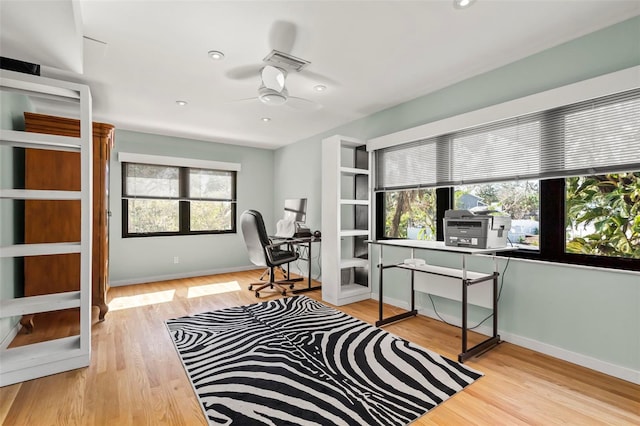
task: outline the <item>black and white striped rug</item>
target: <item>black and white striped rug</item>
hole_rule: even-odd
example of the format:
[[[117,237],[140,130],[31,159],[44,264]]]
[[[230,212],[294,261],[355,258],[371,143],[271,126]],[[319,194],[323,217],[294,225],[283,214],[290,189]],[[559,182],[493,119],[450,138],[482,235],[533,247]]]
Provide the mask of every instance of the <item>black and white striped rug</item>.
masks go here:
[[[167,324],[176,347],[210,424],[254,425],[404,425],[412,422],[480,377],[481,373],[411,343],[304,296],[296,296],[169,320]]]

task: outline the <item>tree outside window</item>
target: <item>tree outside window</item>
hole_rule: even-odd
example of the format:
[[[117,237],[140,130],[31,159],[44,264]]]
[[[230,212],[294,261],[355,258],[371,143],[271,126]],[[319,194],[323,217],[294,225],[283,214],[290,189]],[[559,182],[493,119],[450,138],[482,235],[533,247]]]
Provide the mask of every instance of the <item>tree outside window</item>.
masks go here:
[[[197,234],[208,233],[224,233],[235,232],[236,228],[235,214],[236,172],[232,171],[203,169],[171,166],[129,163],[123,163],[123,237]]]
[[[413,190],[392,191],[384,193],[385,214],[385,229],[384,236],[390,238],[403,238],[427,240],[435,240],[437,223],[436,216],[436,193],[435,189],[417,189]]]
[[[589,176],[572,177],[565,180],[566,238],[565,251],[571,253],[615,257],[622,257],[640,259],[640,172],[628,172]]]
[[[508,237],[511,244],[516,245],[523,249],[532,249],[536,250],[539,246],[539,214],[540,208],[539,181],[510,181],[512,182],[493,183],[470,185],[463,185],[455,187],[455,209],[475,210],[487,210],[510,216],[512,221]]]

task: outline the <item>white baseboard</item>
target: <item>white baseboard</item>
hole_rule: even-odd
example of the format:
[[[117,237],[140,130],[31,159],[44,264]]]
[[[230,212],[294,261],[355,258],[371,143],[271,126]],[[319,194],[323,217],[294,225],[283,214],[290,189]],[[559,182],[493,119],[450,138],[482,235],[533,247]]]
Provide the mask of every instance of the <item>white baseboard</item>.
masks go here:
[[[525,337],[516,334],[498,330],[501,340],[519,346],[578,365],[636,384],[640,384],[640,371],[617,365],[575,352],[570,351],[550,344]],[[383,302],[397,307],[408,310],[410,307],[408,302],[398,300],[385,297]],[[440,317],[446,322],[457,326],[461,326],[461,318],[454,316],[440,313]],[[432,308],[417,307],[419,314],[438,320],[440,320]],[[493,333],[491,326],[481,325],[473,331],[485,335],[489,336]],[[378,295],[372,293],[372,299],[378,300]]]
[[[254,265],[244,266],[227,268],[223,268],[200,271],[192,271],[174,274],[154,276],[150,276],[139,278],[135,278],[112,281],[110,281],[109,286],[114,287],[129,285],[148,283],[153,282],[196,277],[201,276],[221,274],[226,273],[246,271],[256,269],[258,268]]]
[[[636,384],[640,384],[640,371],[617,365],[575,352],[574,352],[532,339],[505,332],[499,332],[501,339],[510,343],[520,346],[560,359],[627,381]]]

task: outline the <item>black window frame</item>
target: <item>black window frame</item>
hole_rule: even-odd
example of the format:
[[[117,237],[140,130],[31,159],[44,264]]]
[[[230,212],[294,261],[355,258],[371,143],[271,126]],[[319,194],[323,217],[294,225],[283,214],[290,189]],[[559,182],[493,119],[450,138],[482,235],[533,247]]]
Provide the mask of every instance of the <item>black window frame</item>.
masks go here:
[[[167,167],[175,167],[179,169],[179,197],[139,196],[132,197],[128,196],[126,184],[127,180],[127,175],[126,170],[127,164],[142,164],[134,162],[123,162],[121,170],[122,182],[122,238],[156,237],[161,236],[211,235],[218,234],[233,234],[237,233],[237,171],[229,170],[210,169],[200,167],[166,166]],[[179,231],[161,232],[137,233],[128,231],[129,217],[128,201],[133,198],[159,200],[177,200],[179,203],[178,216]],[[195,231],[190,229],[190,213],[191,201],[231,202],[231,229],[223,230],[207,230]],[[232,180],[231,199],[207,198],[193,198],[189,196],[189,176],[191,170],[202,170],[229,173]],[[165,166],[158,164],[150,164],[154,166]]]
[[[570,253],[566,252],[565,178],[558,178],[554,179],[540,179],[540,215],[539,250],[518,250],[507,253],[497,254],[501,256],[528,259],[556,263],[577,265],[636,271],[640,271],[640,259]],[[453,198],[454,192],[454,187],[445,187],[436,189],[437,220],[436,227],[437,241],[444,241],[444,224],[443,220],[445,211],[454,208]],[[385,227],[385,217],[384,192],[376,192],[376,222],[375,231],[377,240],[395,239],[384,235]],[[418,188],[405,188],[398,191]]]

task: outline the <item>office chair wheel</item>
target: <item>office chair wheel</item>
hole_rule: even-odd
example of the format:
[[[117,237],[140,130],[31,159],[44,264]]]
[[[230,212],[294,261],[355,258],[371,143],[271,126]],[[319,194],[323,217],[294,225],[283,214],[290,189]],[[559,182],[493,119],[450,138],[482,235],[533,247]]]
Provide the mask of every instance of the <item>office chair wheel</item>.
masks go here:
[[[283,290],[281,294],[284,296],[286,296],[286,290]]]
[[[251,291],[252,291],[252,289],[253,285],[249,285],[248,290]]]
[[[257,290],[255,293],[255,297],[258,298],[260,297],[259,293]]]
[[[294,287],[294,285],[292,282],[289,287],[291,289],[295,288]]]

